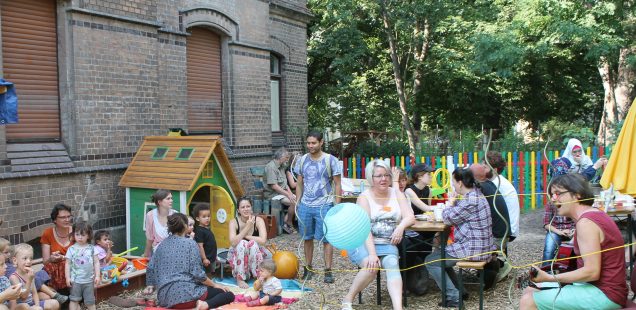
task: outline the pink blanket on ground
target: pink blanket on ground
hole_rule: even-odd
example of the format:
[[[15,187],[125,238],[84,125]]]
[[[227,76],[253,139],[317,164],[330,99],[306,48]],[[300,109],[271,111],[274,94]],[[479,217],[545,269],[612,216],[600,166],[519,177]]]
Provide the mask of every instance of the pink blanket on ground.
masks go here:
[[[297,301],[298,301],[298,298],[287,298],[283,297],[282,300],[283,305],[260,306],[256,307],[248,307],[244,301],[243,294],[235,294],[235,302],[228,305],[221,306],[221,307],[215,309],[222,310],[271,310],[287,308],[288,305]],[[169,308],[153,307],[146,307],[145,310],[170,310]]]
[[[236,302],[226,305],[214,309],[223,310],[273,310],[287,308],[287,304],[281,305],[262,306],[252,307],[248,307],[245,302]],[[168,308],[154,307],[146,307],[145,310],[172,310]]]
[[[287,305],[295,302],[299,300],[298,298],[290,298],[282,297],[282,303]],[[244,294],[235,294],[235,298],[234,302],[243,302],[245,301],[244,296]]]

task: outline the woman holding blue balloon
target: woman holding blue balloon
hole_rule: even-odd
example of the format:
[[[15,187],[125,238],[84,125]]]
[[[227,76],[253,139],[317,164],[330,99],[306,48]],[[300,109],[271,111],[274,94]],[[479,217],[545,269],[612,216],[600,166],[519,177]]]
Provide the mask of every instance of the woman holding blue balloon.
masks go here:
[[[357,204],[364,209],[370,218],[371,230],[364,244],[350,251],[349,256],[351,261],[362,268],[357,274],[349,291],[342,301],[342,309],[351,309],[352,301],[356,295],[370,284],[376,276],[379,268],[385,269],[387,277],[387,286],[392,302],[393,309],[402,309],[402,295],[403,291],[401,274],[399,268],[399,255],[397,246],[402,240],[405,229],[412,225],[415,221],[413,213],[404,194],[399,190],[397,185],[392,187],[393,182],[398,183],[399,177],[399,171],[395,168],[391,169],[384,161],[376,159],[367,164],[365,171],[367,180],[371,187],[360,194],[357,200]]]

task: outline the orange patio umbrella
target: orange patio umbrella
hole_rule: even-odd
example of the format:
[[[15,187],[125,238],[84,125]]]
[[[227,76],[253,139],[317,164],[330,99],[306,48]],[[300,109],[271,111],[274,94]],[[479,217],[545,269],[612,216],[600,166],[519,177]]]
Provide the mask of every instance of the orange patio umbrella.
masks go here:
[[[605,169],[600,182],[603,188],[608,188],[613,183],[614,189],[624,194],[636,195],[636,100],[634,100],[626,117],[617,141],[613,148],[606,168]]]

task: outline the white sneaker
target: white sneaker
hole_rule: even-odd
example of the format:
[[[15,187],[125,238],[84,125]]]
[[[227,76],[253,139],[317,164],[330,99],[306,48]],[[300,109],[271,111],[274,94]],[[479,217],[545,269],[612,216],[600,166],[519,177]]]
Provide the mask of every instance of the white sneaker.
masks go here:
[[[352,303],[350,302],[343,302],[342,304],[342,308],[340,309],[345,310],[353,310],[352,305]]]

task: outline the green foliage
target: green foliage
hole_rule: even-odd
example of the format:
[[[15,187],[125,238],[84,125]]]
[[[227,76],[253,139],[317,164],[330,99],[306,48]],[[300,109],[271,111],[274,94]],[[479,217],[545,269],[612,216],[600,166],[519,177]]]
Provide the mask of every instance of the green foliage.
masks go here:
[[[582,121],[570,122],[563,122],[559,120],[553,119],[541,125],[542,137],[546,142],[549,138],[549,142],[548,149],[564,149],[569,139],[574,138],[580,140],[584,147],[593,146],[596,139],[596,136],[592,130]]]
[[[514,130],[510,128],[503,133],[496,143],[493,143],[493,150],[504,151],[510,151],[521,150],[525,147],[524,138]]]
[[[355,154],[364,157],[379,157],[402,156],[409,156],[409,148],[408,143],[398,140],[390,140],[388,141],[382,141],[380,145],[376,145],[373,141],[365,141],[359,144],[357,149],[355,150]]]
[[[581,122],[594,129],[598,124],[603,103],[603,90],[597,67],[599,56],[616,59],[619,48],[632,43],[636,33],[634,19],[634,4],[629,1],[522,0],[518,1],[492,1],[386,0],[387,10],[392,22],[407,95],[412,94],[416,71],[422,72],[420,93],[408,98],[407,109],[416,131],[439,126],[445,130],[478,130],[482,128],[507,129],[520,120],[527,120],[535,130],[553,118],[565,123]],[[309,27],[309,126],[329,127],[343,131],[372,130],[403,132],[387,38],[384,32],[378,1],[362,0],[308,0],[308,6],[316,17]],[[415,52],[427,38],[430,47],[425,58],[416,59]],[[431,28],[428,38],[416,30],[425,20]],[[457,148],[461,143],[448,141],[440,147]]]

